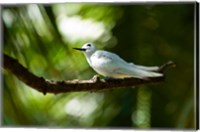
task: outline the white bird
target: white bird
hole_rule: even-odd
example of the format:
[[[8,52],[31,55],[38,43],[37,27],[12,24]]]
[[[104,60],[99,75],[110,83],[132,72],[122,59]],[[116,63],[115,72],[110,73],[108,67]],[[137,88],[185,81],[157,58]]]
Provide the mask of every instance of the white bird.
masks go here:
[[[83,52],[89,64],[97,73],[106,77],[117,79],[120,78],[128,78],[133,77],[143,79],[148,79],[148,77],[160,77],[164,75],[161,73],[155,72],[159,70],[159,67],[157,66],[151,66],[151,67],[136,65],[133,63],[129,63],[120,58],[119,56],[113,53],[101,50],[98,50],[94,44],[90,43],[87,43],[83,45],[82,48],[75,48],[73,49],[79,50]]]

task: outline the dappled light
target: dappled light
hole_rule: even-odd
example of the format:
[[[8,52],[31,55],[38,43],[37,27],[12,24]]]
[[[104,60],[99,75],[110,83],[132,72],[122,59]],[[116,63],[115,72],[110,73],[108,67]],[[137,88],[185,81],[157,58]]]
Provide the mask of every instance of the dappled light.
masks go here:
[[[95,41],[96,39],[101,37],[106,30],[103,24],[104,23],[98,23],[91,20],[83,20],[78,16],[71,17],[59,16],[58,21],[59,29],[63,35],[65,39],[71,43],[73,43],[79,40],[84,40],[82,41],[88,40]]]
[[[164,129],[168,128],[173,129],[195,129],[194,74],[194,4],[190,3],[178,4],[161,4],[157,3],[153,4],[120,4],[64,3],[62,4],[42,5],[36,4],[3,6],[2,11],[3,41],[3,53],[16,59],[34,75],[50,80],[56,81],[77,79],[82,80],[86,80],[91,78],[97,73],[90,67],[82,53],[75,50],[72,48],[80,48],[87,42],[93,42],[99,49],[111,51],[117,54],[128,62],[132,62],[136,64],[150,66],[159,66],[171,60],[175,62],[177,66],[164,72],[166,81],[152,86],[148,85],[101,91],[58,93],[60,94],[52,94],[48,93],[45,95],[31,88],[21,81],[16,78],[10,71],[2,70],[3,78],[3,108],[3,118],[2,125],[5,127],[21,126],[42,127],[77,128],[119,128],[142,129]]]

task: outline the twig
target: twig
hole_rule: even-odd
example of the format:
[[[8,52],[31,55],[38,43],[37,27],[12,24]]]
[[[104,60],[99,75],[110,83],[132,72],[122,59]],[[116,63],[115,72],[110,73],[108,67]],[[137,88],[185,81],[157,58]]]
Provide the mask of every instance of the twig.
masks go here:
[[[107,90],[119,88],[124,88],[128,86],[135,86],[149,84],[159,83],[164,81],[166,79],[163,77],[159,77],[149,78],[148,80],[144,80],[136,78],[115,79],[113,80],[101,80],[96,74],[92,79],[88,80],[80,80],[74,79],[76,80],[58,81],[46,80],[42,77],[38,77],[32,73],[28,71],[28,69],[21,65],[17,60],[12,58],[7,55],[4,54],[3,59],[4,59],[4,63],[3,68],[8,71],[9,71],[14,74],[17,78],[32,88],[40,92],[43,92],[44,94],[49,93],[55,93],[53,94],[62,93],[71,92],[92,91]],[[161,66],[159,71],[162,72],[167,68],[171,67],[175,65],[173,62],[169,61],[169,62]]]

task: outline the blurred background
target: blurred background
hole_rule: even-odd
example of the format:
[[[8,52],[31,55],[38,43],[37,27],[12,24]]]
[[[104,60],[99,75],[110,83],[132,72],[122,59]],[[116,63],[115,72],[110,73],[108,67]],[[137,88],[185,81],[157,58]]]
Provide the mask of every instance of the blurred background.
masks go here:
[[[2,104],[3,116],[2,122],[4,127],[22,126],[41,127],[72,128],[129,128],[146,129],[150,128],[169,129],[195,129],[194,80],[194,3],[176,4],[96,4],[69,4],[39,5],[36,4],[3,6],[2,12],[3,32],[3,53],[17,59],[24,66],[37,76],[41,76],[47,79],[54,80],[89,79],[93,77],[96,73],[90,68],[82,53],[71,49],[74,47],[80,47],[87,42],[94,42],[98,48],[114,52],[127,61],[142,65],[161,65],[170,60],[175,61],[178,67],[169,69],[165,71],[166,81],[161,84],[140,86],[135,88],[130,88],[107,91],[93,92],[95,93],[85,92],[64,93],[56,95],[48,93],[45,97],[42,93],[32,89],[19,80],[11,73],[3,70],[3,102]]]

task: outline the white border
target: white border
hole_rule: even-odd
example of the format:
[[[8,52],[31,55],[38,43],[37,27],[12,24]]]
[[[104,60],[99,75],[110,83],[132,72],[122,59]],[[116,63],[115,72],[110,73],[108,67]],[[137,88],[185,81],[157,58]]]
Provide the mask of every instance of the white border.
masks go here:
[[[111,3],[115,2],[126,3],[132,3],[130,2],[137,3],[142,3],[161,2],[199,2],[200,0],[94,0],[72,0],[74,1],[66,0],[27,0],[17,0],[19,1],[13,0],[1,0],[0,3],[1,4],[25,4],[32,3],[45,4],[62,3],[71,2],[75,3],[86,2],[94,2]],[[58,131],[64,131],[68,130],[73,132],[82,131],[84,132],[89,131],[101,131],[101,129],[97,130],[99,129],[93,130],[95,129],[45,129],[41,128],[42,130],[48,132],[52,131],[54,132],[55,130]],[[1,128],[1,131],[9,131],[14,129],[16,132],[16,130],[21,132],[34,131],[38,130],[38,128]],[[2,20],[0,20],[0,58],[3,58],[2,57],[2,45],[3,47],[2,40]],[[134,132],[135,131],[146,132],[143,130],[105,130],[105,129],[102,131],[111,131],[115,132],[128,131]],[[173,130],[147,130],[150,131],[157,132],[161,131],[168,132],[175,131]],[[197,54],[195,49],[194,53],[195,59],[194,64],[195,64],[194,68],[196,69],[196,56]],[[2,106],[2,90],[1,88],[0,95],[0,103]],[[2,74],[0,74],[0,84],[2,87]],[[2,117],[2,107],[0,107],[0,120]],[[195,74],[195,80],[198,81],[196,77],[196,73],[193,74]],[[0,64],[1,66],[2,64],[2,59],[1,59]],[[2,124],[1,119],[0,121],[0,127]],[[197,88],[196,85],[195,81],[194,83],[195,83],[194,87]],[[195,105],[195,112],[197,112],[196,109],[196,104]],[[0,7],[0,15],[1,13],[1,5]],[[195,17],[195,25],[196,23],[196,15]],[[196,39],[196,33],[194,39]],[[195,96],[196,94],[196,88],[195,91]],[[198,54],[200,58],[200,53]],[[194,27],[195,29],[196,32],[196,27]],[[194,47],[196,47],[196,42],[195,45]],[[200,47],[199,46],[199,50],[200,52]],[[195,114],[195,119],[196,117],[196,113]],[[195,99],[195,104],[196,102],[196,100]],[[200,37],[199,35],[198,37]],[[193,71],[195,72],[195,70]],[[197,127],[196,125],[195,127]],[[200,131],[199,129],[198,131]]]
[[[75,3],[86,2],[101,2],[106,3],[121,2],[119,3],[124,2],[122,3],[126,2],[130,3],[131,2],[142,3],[157,2],[195,2],[196,0],[94,0],[96,1],[92,0],[33,0],[35,1],[31,0],[16,0],[18,1],[14,0],[1,0],[0,3],[1,4],[23,4],[21,3],[25,4],[30,3],[46,4],[61,3],[71,2]],[[200,1],[200,0],[198,0],[196,1]]]
[[[15,130],[13,131],[24,132],[34,132],[40,130],[38,131],[47,132],[67,132],[65,131],[74,132],[103,132],[101,131],[108,132],[126,132],[124,131],[129,132],[160,132],[161,130],[129,130],[131,129],[127,130],[123,130],[109,129],[110,130],[106,129],[108,130],[104,129],[46,129],[40,128],[42,129],[34,128],[3,128],[2,127],[1,132],[9,132]],[[184,132],[182,131],[187,132],[192,132],[196,130],[163,130],[161,131],[164,132]]]
[[[198,21],[199,30],[198,28],[198,31],[200,31],[200,27],[199,24],[200,26],[199,21],[200,23],[200,13],[198,13],[196,14],[196,12],[199,12],[199,10],[196,9],[196,10],[195,14],[196,16],[195,15],[195,19],[198,14],[199,16],[198,17],[199,19],[197,20],[196,18],[195,20],[196,24],[195,22],[196,25]],[[198,103],[200,103],[200,96],[198,101],[196,97],[197,96],[195,96],[196,100],[195,111],[195,117],[196,119],[197,113],[196,115],[196,112],[200,113],[199,111],[196,111],[197,109],[196,110],[197,104]],[[196,125],[195,127],[198,128],[200,127],[200,123],[199,119],[200,121],[200,114],[198,114],[199,115],[198,120],[198,122],[196,121],[195,119],[196,122],[195,121]],[[198,55],[199,60],[200,58],[200,52],[199,54],[200,50],[200,44],[198,43],[196,43],[196,46],[198,44],[199,46],[198,53],[195,54]],[[195,34],[195,41],[196,39],[196,38],[197,37],[200,38],[200,34],[199,32],[199,36],[197,36],[196,35],[198,34],[196,33]],[[197,80],[198,79],[200,79],[200,70],[199,73],[199,75],[196,79],[197,82],[198,81],[200,80]],[[200,89],[199,92],[199,93],[195,93],[195,94],[196,95],[199,96],[200,94]],[[199,8],[197,9],[200,9],[200,5],[200,4],[198,5],[197,3],[196,6],[199,6]],[[198,104],[199,107],[198,110],[200,110],[200,105]],[[200,87],[196,87],[198,90],[199,88]],[[196,31],[196,27],[195,26],[195,31]],[[199,81],[199,86],[200,84],[200,83]],[[200,131],[199,129],[198,132]],[[198,123],[199,122],[199,124],[196,123]],[[196,83],[195,84],[196,86]]]
[[[3,119],[2,115],[3,107],[2,108],[3,104],[2,106],[3,100],[3,85],[2,81],[3,83],[2,79],[3,81],[2,76],[2,71],[1,71],[0,78],[0,127],[2,124],[2,119]],[[3,30],[2,25],[3,27],[2,20],[1,18],[0,21],[0,66],[2,66],[3,60],[2,62],[3,57],[2,56],[3,50],[2,46],[3,48]],[[2,8],[0,5],[0,15],[2,12]],[[1,68],[0,71],[1,70],[2,70]]]

